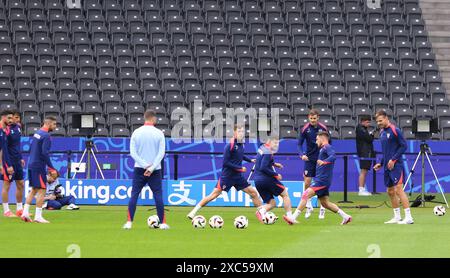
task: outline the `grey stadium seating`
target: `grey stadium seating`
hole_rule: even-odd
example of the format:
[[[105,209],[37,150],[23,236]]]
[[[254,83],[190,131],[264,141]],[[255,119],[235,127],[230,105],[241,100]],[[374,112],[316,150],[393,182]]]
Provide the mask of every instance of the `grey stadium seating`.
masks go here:
[[[78,132],[70,127],[70,114],[82,111],[95,113],[99,128],[96,136],[126,137],[142,123],[142,112],[147,108],[157,109],[160,126],[168,136],[172,127],[170,112],[183,107],[192,109],[194,100],[201,99],[206,107],[231,108],[280,108],[281,137],[292,138],[305,122],[308,110],[314,107],[322,111],[323,120],[329,125],[334,138],[354,138],[353,126],[360,115],[373,112],[381,108],[393,113],[393,120],[403,128],[410,129],[411,118],[418,114],[441,119],[442,131],[436,138],[450,139],[450,108],[417,0],[384,0],[380,9],[368,9],[365,0],[83,0],[81,9],[67,8],[61,0],[0,0],[0,108],[18,108],[22,113],[26,133],[33,133],[44,115],[57,115],[61,120],[55,136],[73,136]]]

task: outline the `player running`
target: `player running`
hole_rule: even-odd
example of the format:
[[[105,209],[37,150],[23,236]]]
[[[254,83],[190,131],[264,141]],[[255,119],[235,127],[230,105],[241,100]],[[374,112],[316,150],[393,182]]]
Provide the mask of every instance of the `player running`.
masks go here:
[[[248,170],[241,165],[243,160],[255,163],[256,159],[251,159],[244,154],[244,146],[243,142],[245,134],[245,129],[243,125],[238,124],[234,126],[234,133],[233,137],[225,147],[223,157],[223,163],[222,172],[217,184],[212,193],[201,200],[192,210],[187,216],[189,219],[193,219],[199,210],[213,200],[220,196],[223,190],[227,192],[233,187],[246,193],[251,197],[254,206],[259,207],[263,204],[262,203],[255,188],[251,186],[242,174]]]
[[[135,161],[132,187],[131,196],[128,204],[127,221],[123,226],[123,229],[131,229],[136,210],[137,200],[144,186],[148,185],[153,193],[158,217],[160,222],[159,229],[166,230],[170,228],[166,223],[163,198],[162,181],[161,162],[165,155],[165,137],[162,131],[158,129],[154,126],[157,120],[154,110],[147,110],[144,114],[145,121],[144,125],[135,130],[132,135],[130,141],[130,154]]]
[[[21,219],[26,222],[33,222],[33,221],[30,217],[29,210],[31,203],[36,195],[36,210],[34,222],[40,223],[51,223],[42,217],[42,209],[46,192],[47,176],[46,166],[49,173],[57,174],[57,172],[51,161],[49,152],[51,147],[50,133],[56,128],[56,118],[52,116],[47,116],[41,129],[34,134],[31,141],[28,171],[29,186],[32,188],[26,199]]]
[[[4,214],[5,217],[21,217],[23,210],[23,206],[24,176],[23,167],[25,166],[25,162],[22,157],[21,150],[21,136],[20,113],[16,111],[8,111],[8,114],[4,116],[3,124],[5,125],[6,143],[10,161],[14,171],[13,175],[3,175],[3,179],[2,198]],[[16,185],[16,214],[14,215],[10,210],[8,202],[8,194],[12,181],[15,181]],[[5,172],[5,166],[2,171]]]
[[[294,213],[293,217],[295,221],[305,208],[308,200],[315,195],[317,195],[320,202],[323,207],[333,212],[338,213],[343,219],[340,225],[345,225],[352,221],[352,217],[344,212],[335,204],[329,201],[329,187],[331,186],[334,163],[336,158],[334,148],[329,143],[330,137],[329,133],[325,131],[322,131],[317,134],[316,143],[319,149],[319,154],[316,167],[316,174],[311,186],[306,189],[302,196],[301,201]]]
[[[400,129],[391,124],[386,112],[381,110],[376,113],[375,117],[378,127],[381,129],[380,138],[383,156],[381,162],[375,165],[374,168],[376,171],[380,170],[383,165],[384,167],[384,181],[394,212],[394,217],[390,220],[385,222],[385,224],[413,224],[414,222],[411,213],[408,199],[403,189],[403,163],[402,156],[406,149],[407,144]],[[400,205],[399,201],[402,203],[405,214],[405,219],[401,219]]]
[[[299,133],[298,142],[298,149],[301,158],[304,162],[304,170],[303,175],[304,181],[304,185],[305,191],[311,184],[311,180],[316,174],[316,166],[319,153],[319,149],[316,143],[316,137],[319,132],[324,131],[328,131],[326,126],[318,121],[320,116],[318,110],[314,109],[311,109],[308,115],[309,123],[305,124]],[[306,209],[305,218],[309,218],[313,210],[313,207],[309,198],[306,205],[307,211]],[[325,215],[325,209],[322,205],[319,211],[319,219],[324,219]],[[306,142],[306,151],[304,146],[304,142]]]
[[[286,214],[282,217],[290,226],[297,222],[293,219],[291,203],[286,187],[281,183],[282,175],[275,172],[274,167],[280,168],[284,167],[279,163],[275,163],[272,155],[278,151],[279,143],[279,139],[275,137],[271,137],[266,143],[259,148],[255,165],[255,173],[254,182],[259,193],[265,204],[257,210],[256,214],[261,223],[265,216],[265,214],[276,206],[275,196],[281,196],[283,200],[283,204]]]

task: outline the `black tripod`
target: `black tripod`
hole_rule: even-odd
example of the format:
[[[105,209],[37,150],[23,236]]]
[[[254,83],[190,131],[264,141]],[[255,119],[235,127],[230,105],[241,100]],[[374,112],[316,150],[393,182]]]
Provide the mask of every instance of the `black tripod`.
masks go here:
[[[102,179],[105,179],[104,175],[96,156],[94,150],[98,152],[98,151],[91,137],[87,137],[89,138],[85,141],[85,149],[79,162],[77,163],[78,167],[75,168],[75,172],[72,178],[73,180],[76,176],[79,171],[80,167],[79,168],[80,163],[82,163],[87,153],[87,179],[90,179],[91,167],[91,154],[94,159],[96,166],[102,177]]]
[[[432,152],[430,148],[427,143],[423,140],[421,143],[420,148],[420,152],[419,152],[411,169],[407,179],[404,185],[403,189],[405,189],[407,184],[415,170],[415,168],[419,159],[420,158],[421,158],[422,170],[421,176],[422,180],[421,193],[421,206],[425,208],[425,158],[426,158],[432,171],[436,181],[438,185],[444,200],[447,207],[448,208],[449,206],[444,193],[442,187],[436,174],[428,154],[432,155]],[[410,187],[410,194],[411,194],[413,186],[413,182],[412,180]],[[437,202],[429,201],[430,202],[436,203],[440,203],[441,202]]]

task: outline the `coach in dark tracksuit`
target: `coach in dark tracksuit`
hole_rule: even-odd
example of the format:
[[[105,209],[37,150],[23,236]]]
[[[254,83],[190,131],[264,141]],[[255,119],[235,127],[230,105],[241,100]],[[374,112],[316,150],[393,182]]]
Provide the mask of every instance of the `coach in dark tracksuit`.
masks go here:
[[[372,194],[366,190],[365,183],[367,174],[372,165],[372,160],[368,160],[367,158],[374,158],[375,154],[373,144],[374,137],[373,132],[369,132],[368,128],[370,124],[370,116],[361,116],[360,121],[356,128],[356,143],[357,153],[360,160],[359,190],[359,196],[369,196]]]

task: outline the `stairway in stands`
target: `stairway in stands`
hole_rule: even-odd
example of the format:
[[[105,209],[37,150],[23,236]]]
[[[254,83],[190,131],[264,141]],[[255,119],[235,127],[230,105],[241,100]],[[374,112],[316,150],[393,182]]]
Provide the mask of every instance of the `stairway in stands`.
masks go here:
[[[445,85],[448,97],[450,98],[450,0],[420,0],[420,6],[422,10],[423,16],[426,23],[426,28],[429,34],[429,37],[434,49],[436,55],[437,63],[440,69],[442,78]]]

